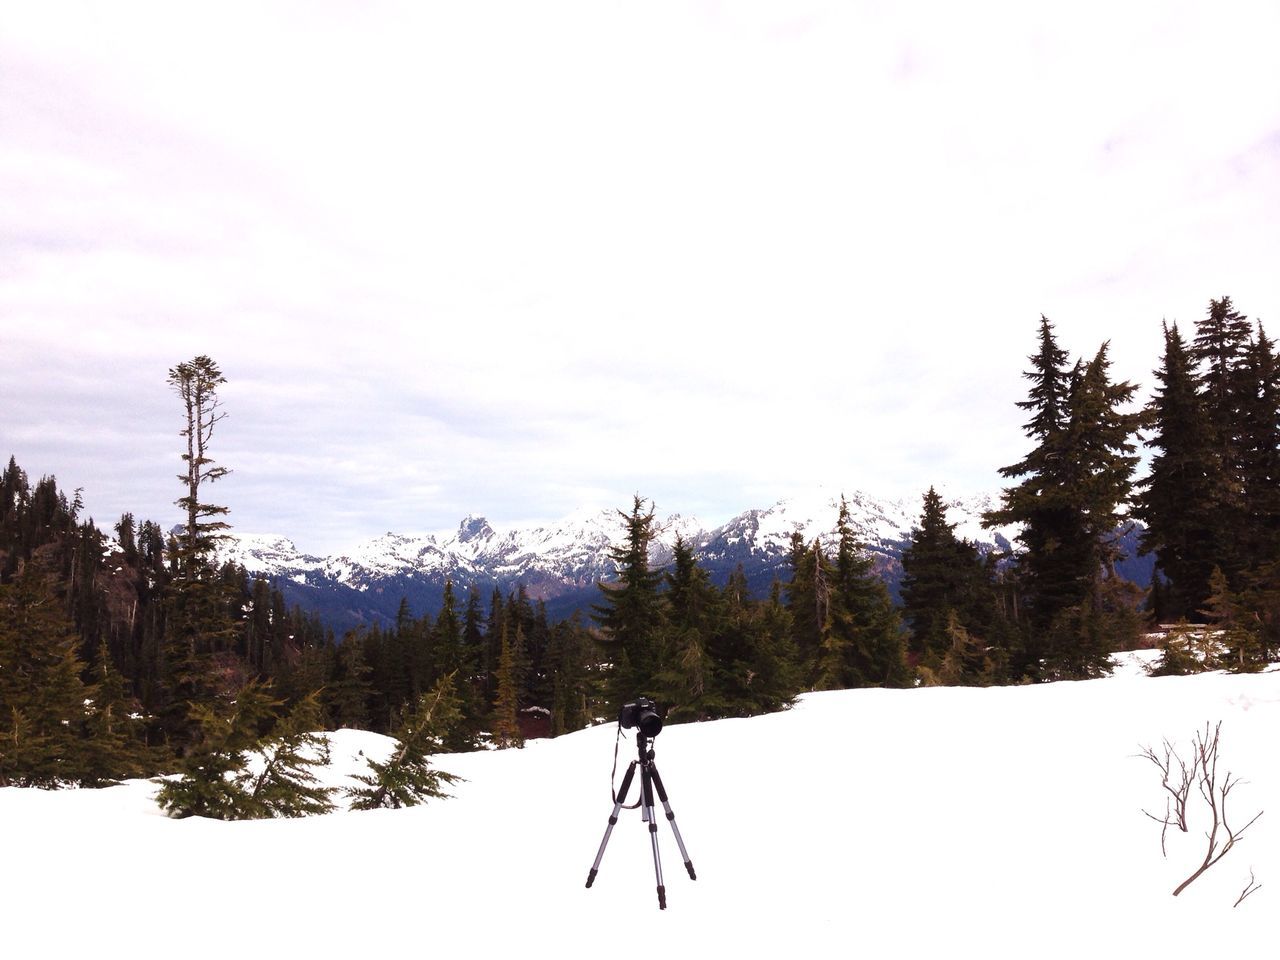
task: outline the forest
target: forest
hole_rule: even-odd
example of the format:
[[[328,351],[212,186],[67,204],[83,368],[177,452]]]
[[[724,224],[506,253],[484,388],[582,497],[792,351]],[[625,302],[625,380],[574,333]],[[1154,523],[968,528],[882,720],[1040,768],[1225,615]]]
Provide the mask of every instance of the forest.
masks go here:
[[[873,686],[1015,684],[1100,676],[1114,651],[1133,648],[1154,631],[1163,648],[1159,671],[1259,670],[1280,648],[1280,364],[1274,342],[1225,297],[1213,301],[1188,337],[1167,323],[1150,402],[1136,406],[1137,384],[1112,380],[1108,343],[1074,361],[1041,316],[1020,402],[1028,448],[1023,460],[1000,468],[1007,485],[985,523],[1019,529],[1015,550],[1001,555],[956,537],[942,498],[930,488],[903,559],[902,605],[894,604],[840,509],[833,550],[793,537],[789,573],[764,598],[752,597],[741,574],[717,587],[682,541],[664,569],[650,565],[655,507],[639,496],[617,515],[621,537],[592,611],[556,623],[525,591],[456,594],[449,584],[440,613],[415,618],[405,602],[395,622],[334,635],[313,616],[285,604],[279,589],[215,558],[231,512],[211,491],[228,469],[214,458],[224,376],[214,360],[199,356],[167,371],[183,424],[178,527],[123,514],[107,534],[48,475],[34,482],[12,456],[0,479],[0,786],[101,786],[129,778],[180,773],[165,785],[160,801],[171,814],[226,817],[297,815],[322,808],[307,786],[304,754],[315,731],[351,726],[396,737],[403,767],[373,771],[361,801],[372,806],[407,804],[444,787],[426,759],[435,751],[515,747],[531,736],[555,736],[616,718],[619,706],[641,695],[655,699],[669,722],[745,716],[784,709],[803,691]],[[1119,530],[1134,519],[1143,525],[1141,550],[1157,560],[1151,584],[1135,584],[1117,576]],[[251,750],[275,758],[263,772],[246,773]],[[1137,476],[1144,444],[1150,467]]]

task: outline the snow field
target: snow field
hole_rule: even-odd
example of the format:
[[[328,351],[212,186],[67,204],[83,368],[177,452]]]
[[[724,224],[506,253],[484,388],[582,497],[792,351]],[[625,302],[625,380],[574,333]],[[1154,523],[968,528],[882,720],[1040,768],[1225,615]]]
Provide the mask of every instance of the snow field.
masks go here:
[[[656,761],[699,879],[690,881],[659,805],[659,836],[669,909],[658,911],[649,836],[637,810],[622,811],[592,890],[583,888],[612,807],[608,784],[616,727],[598,727],[520,750],[439,757],[438,766],[467,779],[451,788],[455,798],[411,809],[244,823],[166,819],[150,801],[154,785],[140,781],[100,791],[0,790],[0,819],[5,851],[0,886],[6,956],[77,957],[114,941],[138,956],[212,957],[232,950],[310,958],[375,954],[591,957],[637,951],[652,957],[917,957],[947,952],[1000,957],[1251,954],[1271,942],[1272,899],[1280,885],[1280,808],[1270,803],[1279,786],[1280,674],[1149,679],[1131,656],[1112,679],[1031,687],[843,691],[805,695],[793,710],[766,717],[667,727],[655,741]],[[1221,767],[1243,777],[1227,808],[1237,826],[1272,805],[1229,855],[1176,899],[1170,893],[1203,857],[1205,820],[1194,797],[1190,835],[1169,834],[1169,859],[1160,856],[1160,828],[1140,812],[1165,810],[1157,771],[1136,753],[1168,736],[1187,755],[1196,729],[1222,720]],[[328,777],[336,785],[392,742],[372,733],[336,731]],[[637,751],[626,734],[619,746],[617,784]],[[1252,868],[1263,888],[1233,910]]]

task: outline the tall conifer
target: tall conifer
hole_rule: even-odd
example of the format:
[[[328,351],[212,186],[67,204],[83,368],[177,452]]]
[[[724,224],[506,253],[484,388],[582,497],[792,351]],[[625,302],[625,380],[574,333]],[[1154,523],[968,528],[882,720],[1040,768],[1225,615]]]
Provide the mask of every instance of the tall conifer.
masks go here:
[[[602,640],[611,664],[607,690],[612,707],[616,708],[638,696],[654,696],[658,686],[657,678],[663,667],[663,639],[665,631],[665,605],[659,591],[662,575],[650,567],[649,550],[655,534],[653,507],[636,495],[631,513],[618,512],[626,532],[624,541],[609,553],[617,571],[617,582],[600,584],[602,603],[595,606],[593,615],[603,630]]]

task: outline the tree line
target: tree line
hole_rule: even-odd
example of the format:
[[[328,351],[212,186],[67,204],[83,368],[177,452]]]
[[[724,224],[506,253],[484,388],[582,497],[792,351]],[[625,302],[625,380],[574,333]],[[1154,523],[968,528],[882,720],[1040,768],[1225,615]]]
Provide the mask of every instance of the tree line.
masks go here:
[[[999,684],[1097,676],[1152,623],[1176,623],[1162,666],[1168,671],[1210,668],[1256,669],[1273,658],[1280,642],[1280,365],[1273,342],[1224,298],[1213,301],[1189,342],[1170,324],[1151,402],[1135,408],[1136,385],[1111,379],[1108,344],[1073,362],[1043,316],[1026,375],[1027,455],[1000,471],[1009,483],[985,524],[1017,527],[1017,549],[1004,556],[957,537],[941,497],[930,488],[903,556],[902,605],[896,608],[855,533],[843,501],[829,544],[792,537],[789,570],[764,598],[750,597],[741,569],[717,587],[682,540],[664,570],[651,567],[655,506],[639,497],[617,516],[624,535],[611,555],[616,571],[592,609],[556,624],[525,590],[458,593],[447,583],[439,613],[415,618],[404,602],[394,623],[353,630],[339,639],[263,580],[215,560],[228,513],[209,490],[228,471],[211,456],[224,377],[211,359],[200,356],[168,372],[182,415],[181,525],[168,534],[157,523],[121,516],[112,543],[49,476],[33,484],[11,457],[0,486],[0,784],[94,784],[181,768],[194,795],[174,810],[216,810],[218,784],[247,781],[242,757],[252,745],[274,742],[287,760],[303,731],[357,726],[414,743],[419,782],[440,788],[423,760],[432,750],[518,745],[531,733],[557,735],[616,717],[619,706],[641,695],[656,700],[671,721],[744,716],[785,708],[804,690],[928,684]],[[1155,554],[1157,574],[1148,586],[1117,577],[1120,532],[1135,518],[1144,524],[1141,550]],[[369,795],[391,803],[400,771],[369,785]],[[1150,472],[1136,481],[1140,442],[1151,449]],[[258,784],[237,794],[273,795],[270,785]]]

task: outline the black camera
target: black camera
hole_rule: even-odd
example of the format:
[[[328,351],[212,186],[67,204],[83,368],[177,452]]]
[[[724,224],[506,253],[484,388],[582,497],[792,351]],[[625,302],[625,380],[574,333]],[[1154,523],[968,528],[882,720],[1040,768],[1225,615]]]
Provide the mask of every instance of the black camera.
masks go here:
[[[662,728],[663,722],[661,716],[657,713],[655,703],[647,698],[639,697],[635,702],[624,704],[620,710],[618,722],[625,729],[638,728],[641,734],[650,738],[656,737]]]

